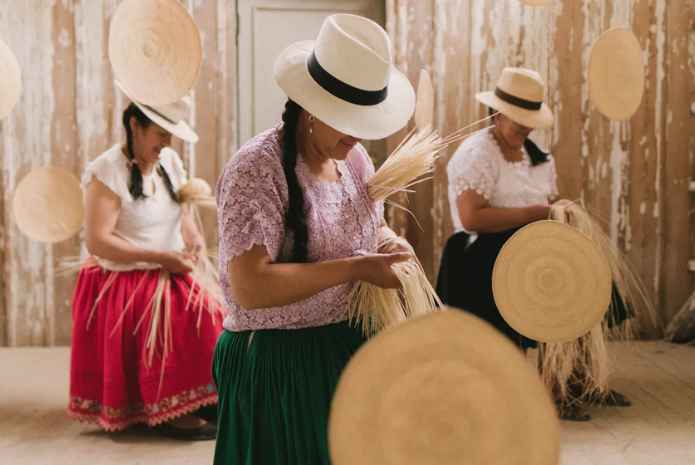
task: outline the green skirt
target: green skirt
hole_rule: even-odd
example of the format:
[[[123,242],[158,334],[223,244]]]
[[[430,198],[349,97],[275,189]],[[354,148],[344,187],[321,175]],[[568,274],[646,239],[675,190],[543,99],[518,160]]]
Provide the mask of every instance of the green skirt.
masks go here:
[[[340,375],[350,358],[365,340],[359,329],[352,327],[346,322],[326,326],[294,330],[268,330],[237,332],[224,331],[217,342],[213,365],[213,373],[218,392],[218,429],[214,465],[330,465],[327,438],[327,424],[331,400]]]

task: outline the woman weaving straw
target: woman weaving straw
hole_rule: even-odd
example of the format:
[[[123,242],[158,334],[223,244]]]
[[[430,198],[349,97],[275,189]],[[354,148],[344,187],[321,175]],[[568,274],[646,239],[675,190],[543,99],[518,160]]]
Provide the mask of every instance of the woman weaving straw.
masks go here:
[[[449,184],[448,195],[455,232],[446,245],[438,278],[437,291],[445,304],[464,309],[489,322],[523,349],[537,346],[537,342],[520,335],[505,321],[495,303],[492,290],[492,273],[496,258],[505,242],[521,227],[533,222],[549,218],[551,212],[550,201],[558,196],[555,163],[551,155],[543,152],[528,137],[534,128],[549,128],[553,122],[552,112],[544,102],[544,83],[536,71],[516,68],[505,68],[494,92],[479,93],[476,98],[489,108],[494,117],[494,125],[480,131],[462,143],[447,166]],[[568,403],[559,395],[558,401],[562,418],[573,420],[586,420],[590,418],[580,403]],[[611,325],[621,324],[628,316],[628,310],[614,290],[614,302],[611,314]],[[611,390],[599,400],[605,404],[625,406],[630,404],[625,397]],[[582,393],[574,392],[571,399],[582,398]],[[541,372],[547,367],[540,366]]]
[[[381,139],[404,127],[413,113],[415,97],[411,83],[393,66],[387,33],[373,21],[357,16],[342,14],[327,17],[316,40],[295,43],[281,53],[275,63],[275,79],[288,97],[281,124],[254,137],[229,161],[218,183],[218,214],[220,245],[220,274],[229,312],[216,349],[214,373],[220,396],[218,434],[214,463],[257,465],[282,463],[286,465],[328,464],[327,421],[331,397],[344,365],[365,340],[362,331],[348,322],[349,300],[354,281],[362,281],[384,288],[397,288],[401,284],[392,266],[409,258],[411,248],[403,241],[390,241],[389,253],[381,253],[377,244],[395,235],[383,222],[383,202],[376,202],[368,195],[367,182],[375,170],[359,139]]]
[[[133,100],[123,113],[122,120],[127,142],[115,145],[87,165],[82,179],[86,195],[86,217],[85,232],[87,249],[94,256],[80,270],[73,300],[73,331],[69,413],[77,419],[96,423],[110,431],[122,429],[134,423],[156,424],[163,434],[189,440],[214,439],[216,426],[200,417],[209,418],[210,412],[202,408],[216,403],[217,397],[210,370],[214,346],[221,329],[222,308],[209,289],[190,275],[204,248],[204,241],[189,212],[181,204],[180,190],[187,179],[179,155],[169,147],[173,135],[192,143],[199,138],[185,122],[188,104],[182,100],[169,105],[149,106]]]

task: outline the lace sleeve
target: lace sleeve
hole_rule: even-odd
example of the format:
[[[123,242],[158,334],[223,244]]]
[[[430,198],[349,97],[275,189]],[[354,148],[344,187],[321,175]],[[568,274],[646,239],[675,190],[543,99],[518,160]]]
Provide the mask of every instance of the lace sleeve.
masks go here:
[[[276,261],[280,253],[285,233],[284,216],[286,197],[286,186],[280,161],[262,151],[250,149],[237,154],[228,164],[218,184],[218,222],[221,265],[226,263],[232,258],[240,255],[256,245],[264,246],[272,261]]]
[[[498,168],[495,164],[490,152],[474,146],[466,146],[462,145],[452,158],[447,168],[448,179],[450,187],[454,192],[456,197],[467,190],[473,190],[490,201],[493,195],[497,181],[498,175]]]

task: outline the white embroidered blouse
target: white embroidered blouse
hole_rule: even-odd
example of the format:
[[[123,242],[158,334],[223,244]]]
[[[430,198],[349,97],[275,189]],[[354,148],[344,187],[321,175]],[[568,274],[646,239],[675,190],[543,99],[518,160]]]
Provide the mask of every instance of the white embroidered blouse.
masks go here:
[[[492,132],[492,128],[485,128],[466,139],[459,147],[447,165],[448,185],[448,195],[452,220],[456,232],[465,230],[461,223],[457,202],[458,197],[466,190],[473,190],[487,199],[491,207],[506,208],[515,208],[541,204],[549,204],[550,200],[558,195],[555,163],[552,155],[547,162],[532,166],[529,154],[523,149],[523,159],[518,162],[510,162],[506,160]],[[471,233],[475,231],[465,231]]]
[[[114,233],[132,244],[145,249],[168,251],[182,251],[185,247],[181,231],[183,211],[181,205],[172,200],[161,177],[153,171],[151,175],[143,177],[143,188],[147,197],[143,199],[134,200],[128,189],[130,173],[126,158],[121,151],[121,145],[117,144],[87,164],[82,179],[82,184],[85,189],[95,177],[120,198],[121,207]],[[160,153],[160,164],[165,168],[175,190],[178,191],[186,181],[187,176],[180,157],[173,149],[165,148]],[[95,258],[103,268],[115,271],[125,271],[135,269],[153,269],[161,266],[157,264],[141,262],[133,263],[119,263],[97,257]]]

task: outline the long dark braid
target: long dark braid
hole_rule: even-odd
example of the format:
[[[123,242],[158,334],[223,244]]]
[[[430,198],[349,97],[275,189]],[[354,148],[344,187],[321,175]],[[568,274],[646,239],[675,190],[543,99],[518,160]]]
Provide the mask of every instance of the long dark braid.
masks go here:
[[[294,232],[294,240],[292,254],[292,262],[306,262],[308,258],[308,229],[304,212],[304,196],[295,169],[297,161],[296,132],[299,119],[302,109],[297,103],[288,99],[282,116],[283,124],[282,138],[283,158],[282,163],[288,187],[289,199],[289,205],[286,215],[286,221],[288,229]]]
[[[134,162],[133,137],[130,121],[131,117],[135,118],[136,124],[146,129],[152,122],[135,104],[131,103],[124,111],[122,117],[122,122],[126,132],[127,144],[126,155],[131,162]],[[135,200],[148,197],[143,193],[143,179],[141,170],[137,163],[132,163],[130,170],[130,179],[128,185],[129,192]],[[157,172],[162,178],[172,200],[179,203],[179,197],[174,188],[170,178],[164,167],[160,163]]]

